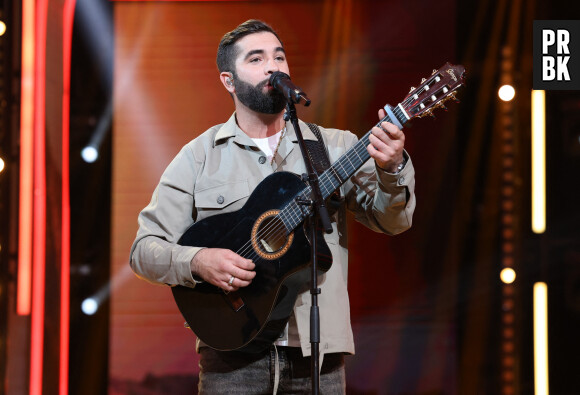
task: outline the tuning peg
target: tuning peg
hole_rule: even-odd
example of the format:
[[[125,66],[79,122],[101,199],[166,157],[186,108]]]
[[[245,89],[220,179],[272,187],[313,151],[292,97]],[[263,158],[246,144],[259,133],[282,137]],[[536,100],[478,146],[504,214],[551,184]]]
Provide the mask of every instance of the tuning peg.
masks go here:
[[[423,83],[427,80],[424,78],[423,78],[422,79],[421,83]]]
[[[436,118],[432,111],[433,110],[427,110],[426,112],[425,110],[425,114],[428,116],[430,116],[434,119]]]
[[[416,88],[415,87],[411,87],[409,93],[413,92]]]
[[[455,103],[459,103],[461,102],[457,99],[456,94],[454,91],[453,93],[449,94],[449,98],[451,98]]]
[[[437,71],[436,69],[433,69],[432,75],[434,75],[438,72]]]

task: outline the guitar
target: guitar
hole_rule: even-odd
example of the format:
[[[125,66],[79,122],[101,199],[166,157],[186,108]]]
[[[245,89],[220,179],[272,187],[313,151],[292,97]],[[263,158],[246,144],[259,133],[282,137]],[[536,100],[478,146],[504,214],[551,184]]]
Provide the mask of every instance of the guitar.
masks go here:
[[[256,275],[251,284],[234,292],[228,293],[208,283],[199,283],[193,288],[178,286],[172,287],[173,297],[187,324],[199,339],[212,348],[223,351],[238,350],[257,352],[269,347],[278,337],[284,328],[291,314],[300,289],[309,282],[310,243],[302,225],[310,209],[296,202],[300,199],[309,199],[311,194],[310,186],[304,183],[300,177],[290,172],[277,172],[264,179],[252,193],[244,206],[239,211],[211,216],[193,224],[178,241],[179,245],[227,248],[254,262]],[[431,115],[434,108],[444,108],[443,102],[455,97],[455,91],[464,84],[465,70],[463,66],[457,66],[447,63],[420,84],[417,88],[413,88],[401,103],[394,107],[386,106],[387,116],[379,122],[386,121],[402,125],[411,119]],[[328,198],[360,168],[370,157],[366,148],[369,144],[370,131],[331,166],[319,176],[319,184],[324,199]],[[319,271],[326,272],[331,268],[332,256],[321,232],[317,232],[317,255]]]

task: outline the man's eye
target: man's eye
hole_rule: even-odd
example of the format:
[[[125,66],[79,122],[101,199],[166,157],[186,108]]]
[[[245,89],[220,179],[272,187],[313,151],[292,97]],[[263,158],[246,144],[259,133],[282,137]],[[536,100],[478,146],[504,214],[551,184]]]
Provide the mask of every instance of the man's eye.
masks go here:
[[[275,60],[282,61],[282,62],[286,60],[285,59],[283,56],[279,56],[275,58],[277,59]]]
[[[250,60],[250,63],[255,63],[259,61],[261,59],[257,58],[254,58]]]

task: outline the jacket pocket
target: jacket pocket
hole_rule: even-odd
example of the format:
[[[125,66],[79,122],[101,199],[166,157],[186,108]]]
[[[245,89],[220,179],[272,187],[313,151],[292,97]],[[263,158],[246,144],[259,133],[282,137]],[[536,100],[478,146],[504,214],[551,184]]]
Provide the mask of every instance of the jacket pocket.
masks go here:
[[[227,207],[229,211],[239,208],[243,205],[250,194],[249,186],[247,180],[240,181],[234,181],[194,191],[194,204],[197,210],[214,209],[220,210]],[[234,208],[229,206],[236,206]]]

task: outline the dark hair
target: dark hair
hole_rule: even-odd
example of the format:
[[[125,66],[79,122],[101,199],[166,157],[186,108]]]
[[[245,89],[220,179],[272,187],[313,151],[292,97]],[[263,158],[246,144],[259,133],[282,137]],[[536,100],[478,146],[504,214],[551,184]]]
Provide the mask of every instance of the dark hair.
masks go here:
[[[238,54],[238,50],[235,44],[242,38],[250,34],[262,32],[269,32],[275,35],[282,45],[282,42],[277,33],[267,24],[259,20],[250,19],[237,26],[235,29],[225,34],[222,38],[218,47],[216,62],[219,72],[229,71],[230,72],[235,72],[235,59]]]

